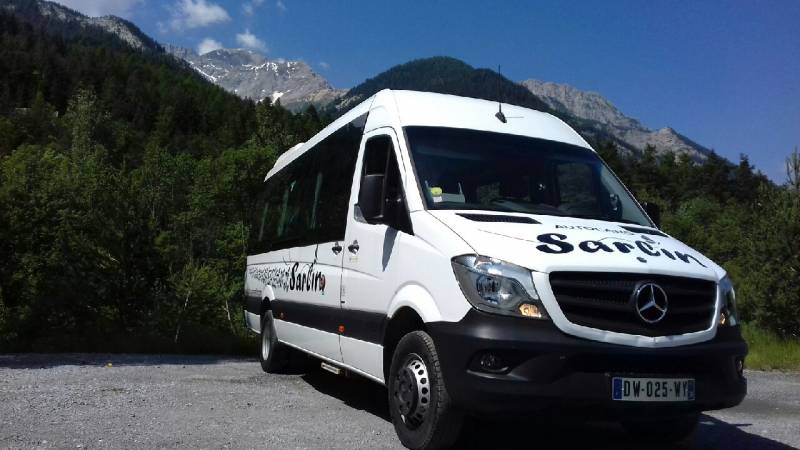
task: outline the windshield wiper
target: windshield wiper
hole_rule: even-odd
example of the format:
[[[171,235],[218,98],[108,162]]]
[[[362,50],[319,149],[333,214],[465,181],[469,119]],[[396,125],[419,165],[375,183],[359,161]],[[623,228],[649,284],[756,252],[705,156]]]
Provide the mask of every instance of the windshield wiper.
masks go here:
[[[534,212],[530,214],[550,216],[557,217],[565,217],[585,219],[602,221],[611,222],[616,222],[630,224],[640,226],[652,227],[649,225],[642,225],[641,223],[624,219],[613,219],[609,218],[586,215],[569,214],[567,213],[559,214],[551,212],[541,213]]]
[[[648,225],[642,225],[641,223],[621,218],[617,219],[610,218],[604,217],[600,217],[585,215],[567,215],[567,217],[574,217],[586,219],[603,221],[610,222],[616,222],[636,225],[641,226],[650,226]]]

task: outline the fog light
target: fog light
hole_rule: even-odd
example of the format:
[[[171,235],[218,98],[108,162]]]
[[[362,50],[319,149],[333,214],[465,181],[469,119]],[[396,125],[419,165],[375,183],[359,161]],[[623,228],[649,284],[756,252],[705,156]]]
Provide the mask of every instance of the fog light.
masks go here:
[[[727,321],[727,313],[724,311],[720,313],[719,325],[723,326],[726,325]]]
[[[502,358],[494,354],[490,353],[486,353],[480,357],[479,362],[481,369],[488,372],[497,373],[502,372],[507,369],[507,368]]]
[[[743,377],[744,363],[744,359],[742,358],[737,358],[736,361],[735,365],[736,369],[737,372],[740,377]]]
[[[542,312],[537,305],[532,304],[528,303],[524,303],[519,306],[519,311],[522,316],[532,318],[543,318]]]

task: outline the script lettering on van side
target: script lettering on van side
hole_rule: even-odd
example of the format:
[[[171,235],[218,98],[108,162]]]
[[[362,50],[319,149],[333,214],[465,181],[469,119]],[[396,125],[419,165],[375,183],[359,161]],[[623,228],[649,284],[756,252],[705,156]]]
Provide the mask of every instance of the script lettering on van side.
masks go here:
[[[642,240],[627,241],[610,238],[604,238],[600,240],[586,240],[575,243],[567,242],[567,235],[556,233],[538,234],[537,239],[541,244],[536,247],[539,251],[550,254],[566,254],[578,250],[589,254],[602,253],[640,253],[649,257],[662,257],[672,260],[679,260],[688,264],[692,262],[706,268],[695,256],[677,251],[672,251],[662,248],[656,248],[657,242],[642,235]]]
[[[315,269],[313,264],[308,264],[301,266],[300,263],[294,263],[291,267],[287,266],[279,267],[264,267],[254,266],[248,268],[248,274],[262,283],[285,291],[314,292],[318,292],[324,295],[326,280],[324,273]]]

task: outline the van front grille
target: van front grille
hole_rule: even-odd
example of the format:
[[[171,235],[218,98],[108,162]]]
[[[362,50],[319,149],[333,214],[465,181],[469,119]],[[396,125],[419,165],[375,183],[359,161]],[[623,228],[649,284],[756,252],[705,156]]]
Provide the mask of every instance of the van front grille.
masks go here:
[[[682,277],[659,275],[623,273],[567,272],[552,272],[550,276],[550,283],[556,299],[562,311],[570,322],[587,327],[621,333],[653,337],[675,335],[700,331],[710,328],[715,309],[716,284],[711,281]],[[653,283],[661,287],[666,295],[668,303],[667,311],[663,318],[656,323],[648,323],[641,318],[637,312],[633,294],[637,287],[645,283]]]

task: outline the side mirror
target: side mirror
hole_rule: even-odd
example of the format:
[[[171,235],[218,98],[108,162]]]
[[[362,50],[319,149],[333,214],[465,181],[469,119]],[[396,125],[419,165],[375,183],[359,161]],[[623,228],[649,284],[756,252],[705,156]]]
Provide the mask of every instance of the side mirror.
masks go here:
[[[655,223],[656,227],[661,227],[660,214],[660,208],[657,204],[650,202],[646,202],[642,204],[645,210],[645,211],[652,221]]]
[[[358,205],[365,221],[369,223],[378,223],[382,221],[383,217],[383,200],[384,174],[368,174],[363,177],[360,188],[358,200]]]

